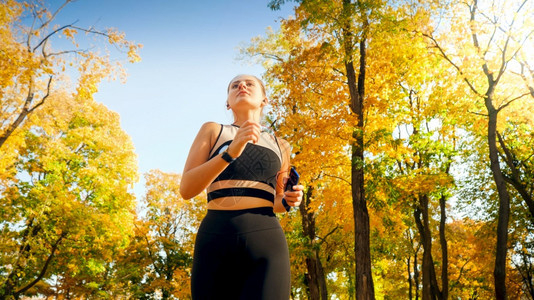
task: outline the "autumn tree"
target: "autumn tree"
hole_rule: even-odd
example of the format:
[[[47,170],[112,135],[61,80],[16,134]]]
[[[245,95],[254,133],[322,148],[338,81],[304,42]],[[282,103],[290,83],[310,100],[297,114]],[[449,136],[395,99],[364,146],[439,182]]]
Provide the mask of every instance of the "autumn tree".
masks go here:
[[[306,184],[306,190],[303,201],[299,209],[282,218],[282,223],[288,235],[292,258],[292,274],[301,274],[294,277],[293,293],[302,293],[311,299],[328,299],[331,294],[353,294],[353,286],[342,288],[343,284],[329,283],[326,275],[336,271],[340,278],[354,277],[350,267],[354,263],[346,261],[354,255],[348,249],[353,227],[350,223],[349,183],[346,178],[350,169],[350,162],[345,148],[347,141],[351,139],[351,131],[342,129],[337,126],[338,120],[351,118],[343,105],[332,106],[330,115],[320,113],[335,97],[343,95],[342,84],[336,74],[331,73],[331,61],[320,45],[316,45],[315,41],[302,39],[298,32],[300,28],[298,21],[287,20],[282,23],[282,35],[272,34],[268,39],[261,41],[248,51],[269,52],[271,57],[275,57],[276,64],[268,73],[265,78],[273,90],[271,94],[273,109],[270,119],[275,121],[275,134],[287,139],[293,146],[294,157],[291,162],[300,170],[302,182]],[[307,66],[300,69],[296,66]],[[318,61],[321,56],[324,60]]]
[[[306,267],[306,281],[310,299],[327,299],[331,293],[354,295],[354,272],[349,268],[354,267],[354,261],[348,261],[354,257],[353,251],[348,250],[354,226],[346,223],[353,220],[347,213],[351,211],[350,204],[350,161],[346,146],[352,139],[352,131],[350,126],[339,126],[340,122],[350,124],[356,121],[341,99],[346,99],[347,91],[344,87],[342,74],[335,71],[339,64],[333,48],[323,44],[325,34],[321,32],[310,33],[306,36],[301,34],[300,19],[283,21],[280,33],[274,33],[264,40],[258,40],[256,45],[248,49],[249,53],[261,53],[268,59],[272,59],[272,64],[266,61],[267,71],[265,78],[272,90],[270,94],[274,108],[271,119],[276,121],[276,133],[291,142],[295,153],[292,161],[298,168],[302,175],[302,180],[307,186],[304,200],[295,216],[301,223],[285,229],[290,232],[292,227],[301,230],[300,241],[306,241],[299,244],[305,257],[301,265]],[[352,283],[347,286],[328,281],[325,275],[336,273],[336,278],[343,278]],[[288,237],[291,246],[294,234]],[[336,244],[340,251],[332,251]],[[297,241],[300,234],[295,234]]]
[[[179,192],[180,175],[171,173],[167,173],[157,170],[152,170],[145,175],[146,183],[146,193],[144,199],[144,213],[140,225],[143,229],[138,231],[138,240],[134,247],[135,251],[145,254],[138,258],[145,261],[145,266],[142,270],[142,281],[136,283],[140,288],[136,297],[153,297],[159,293],[162,299],[184,299],[190,297],[189,279],[191,272],[195,233],[204,214],[204,206],[206,202],[205,194],[189,200],[182,199]]]
[[[508,232],[510,213],[510,188],[503,170],[499,148],[500,143],[505,156],[504,165],[508,158],[512,164],[511,172],[515,169],[510,155],[506,158],[507,149],[503,139],[499,139],[500,128],[505,121],[499,118],[507,108],[531,96],[531,90],[524,87],[531,87],[529,79],[525,80],[525,72],[514,66],[514,61],[521,61],[519,54],[526,48],[531,48],[534,41],[532,35],[531,18],[534,7],[530,1],[480,3],[475,0],[452,5],[447,23],[452,27],[423,33],[434,45],[436,49],[457,71],[462,77],[463,82],[469,87],[470,91],[484,106],[484,111],[475,112],[486,115],[486,134],[489,162],[499,199],[497,235],[494,274],[496,299],[507,299],[506,273],[508,246]],[[516,82],[525,82],[522,89]],[[454,32],[455,36],[448,33]]]
[[[42,294],[62,294],[68,297],[89,293],[87,289],[97,292],[103,282],[93,281],[112,260],[113,253],[122,247],[127,246],[133,227],[135,199],[130,190],[137,179],[137,162],[129,136],[121,129],[118,115],[90,99],[82,101],[66,93],[54,93],[40,109],[34,112],[20,129],[24,140],[17,149],[18,156],[14,163],[18,174],[2,184],[0,208],[2,212],[2,242],[0,298],[17,298],[23,295]]]
[[[425,86],[439,85],[431,82],[432,78],[425,72],[430,66],[434,67],[435,61],[425,60],[426,51],[424,43],[418,42],[421,46],[416,48],[420,53],[414,57],[409,48],[403,49],[396,45],[403,44],[414,46],[413,42],[421,39],[409,34],[406,29],[391,30],[396,27],[401,28],[406,26],[401,20],[388,22],[386,18],[379,20],[378,15],[381,8],[378,4],[365,6],[361,3],[351,3],[347,1],[341,3],[333,2],[326,5],[309,1],[302,1],[296,10],[296,22],[300,22],[303,35],[314,42],[295,44],[291,44],[287,41],[302,33],[281,32],[287,39],[274,45],[275,49],[268,51],[261,49],[256,52],[273,61],[274,66],[268,66],[267,76],[280,72],[286,73],[276,75],[276,79],[288,87],[286,91],[281,91],[282,96],[290,99],[284,109],[288,111],[293,110],[299,114],[284,116],[284,126],[290,126],[295,133],[301,130],[292,126],[292,119],[297,119],[296,123],[300,124],[309,123],[298,120],[306,109],[313,106],[311,99],[318,97],[324,101],[325,106],[312,109],[316,117],[327,121],[329,116],[335,115],[337,109],[342,109],[337,99],[350,99],[348,108],[353,113],[352,117],[336,115],[337,120],[329,120],[333,123],[350,125],[339,127],[335,130],[351,128],[350,124],[356,124],[352,131],[352,137],[344,140],[351,145],[352,167],[351,186],[354,193],[352,197],[355,203],[365,203],[364,188],[367,192],[368,199],[376,199],[363,177],[365,167],[373,163],[364,163],[364,147],[370,155],[366,155],[366,160],[380,154],[377,146],[387,134],[394,134],[395,128],[388,125],[388,121],[394,125],[407,120],[409,116],[400,121],[388,116],[394,109],[395,104],[386,102],[395,97],[406,98],[406,102],[410,104],[407,111],[419,114],[412,118],[413,123],[406,124],[407,127],[413,128],[418,140],[413,139],[406,139],[408,143],[420,148],[409,150],[415,156],[412,162],[408,162],[408,158],[396,154],[402,164],[406,163],[418,167],[414,172],[416,180],[426,180],[430,187],[437,184],[431,179],[439,178],[439,174],[435,174],[428,166],[432,163],[423,157],[434,155],[438,157],[436,161],[443,160],[445,164],[441,166],[444,170],[439,172],[446,173],[448,158],[439,155],[444,148],[437,146],[431,146],[432,153],[423,149],[432,143],[430,131],[419,134],[419,131],[427,127],[430,121],[437,122],[437,117],[428,113],[446,111],[429,103],[427,108],[419,106],[422,102],[418,90],[423,90]],[[366,219],[366,207],[356,205],[354,209],[355,213],[355,227],[357,232],[366,230],[370,226],[360,222]],[[366,256],[361,254],[371,249],[364,250],[365,244],[369,244],[369,235],[366,242],[358,238],[355,247],[364,247],[356,251],[356,268],[366,269]],[[372,84],[367,84],[372,87],[373,93],[364,93],[365,85],[365,71],[372,70]],[[408,186],[415,195],[424,194],[425,183]],[[359,48],[360,64],[357,73],[351,55]],[[304,126],[307,132],[315,139],[324,139],[323,135],[313,134],[315,129]],[[414,74],[421,71],[425,71],[418,77],[412,75],[411,83],[401,75],[407,73]],[[420,228],[425,230],[428,242],[426,254],[431,253],[428,226]],[[358,286],[355,291],[365,294],[369,291],[368,286]],[[277,51],[282,47],[287,47],[288,57],[282,55]],[[398,86],[399,91],[405,88],[403,92],[395,94],[388,86]],[[421,209],[428,209],[428,200],[425,205],[417,205],[417,210],[421,215]],[[326,93],[322,87],[323,83],[333,88],[332,92]],[[315,53],[313,58],[304,62],[301,57]],[[403,11],[399,9],[395,12],[387,11],[393,15],[402,15]],[[425,265],[427,269],[433,266],[433,262],[427,259]],[[445,174],[445,179],[437,182],[438,186],[449,181]],[[366,41],[367,33],[372,36],[373,44]],[[413,67],[422,58],[426,64]],[[296,158],[309,150],[301,148]],[[430,96],[438,99],[440,90],[436,90],[435,94]],[[360,279],[371,278],[358,272]],[[389,35],[398,37],[403,36],[404,40],[387,37]],[[427,223],[431,216],[426,213],[424,219]],[[354,42],[356,34],[360,38],[359,43]],[[449,103],[439,100],[439,104],[445,106]],[[369,18],[375,21],[372,26],[368,24]],[[405,173],[404,175],[414,181],[414,177]],[[419,199],[425,199],[429,198],[428,194]],[[299,139],[306,139],[304,133]],[[403,143],[399,140],[392,145]],[[443,225],[446,218],[443,212]],[[358,19],[358,10],[362,13]],[[357,297],[369,297],[361,294]],[[346,76],[345,80],[338,76]],[[377,180],[381,180],[380,176],[376,176]],[[308,204],[304,200],[303,207]],[[442,203],[443,211],[446,204]],[[428,83],[424,78],[430,78]],[[443,202],[446,196],[440,198]],[[307,147],[312,143],[306,142]],[[437,133],[443,129],[436,129]],[[314,170],[316,174],[322,172]],[[425,279],[430,280],[428,274]],[[271,4],[280,4],[279,1]],[[352,31],[356,28],[361,31]],[[368,61],[371,56],[374,60]],[[396,58],[394,53],[399,53]],[[368,112],[363,112],[364,107]],[[424,21],[423,17],[418,21]],[[360,75],[357,79],[356,73]],[[356,215],[363,212],[363,215]],[[332,94],[332,98],[327,97]]]
[[[348,90],[348,99],[345,103],[357,119],[355,123],[349,123],[352,128],[352,138],[349,143],[351,148],[351,183],[355,240],[355,278],[357,299],[374,299],[374,289],[371,268],[370,234],[369,217],[364,187],[364,140],[365,118],[364,103],[368,96],[365,91],[365,87],[367,63],[367,49],[371,23],[377,21],[382,4],[378,1],[372,2],[343,0],[345,1],[333,1],[326,4],[315,1],[300,1],[297,9],[302,17],[302,30],[322,30],[330,35],[330,45],[334,45],[338,49],[337,58],[342,65],[346,86]],[[285,1],[272,1],[269,5],[273,8],[279,7]]]
[[[493,285],[488,276],[482,274],[491,274],[492,265],[486,262],[493,259],[494,254],[492,253],[491,246],[495,242],[495,238],[492,232],[491,224],[484,221],[477,221],[466,218],[462,220],[454,220],[448,224],[448,232],[450,248],[450,262],[449,266],[450,280],[450,289],[449,293],[452,299],[488,299],[492,298],[493,292]]]
[[[477,199],[492,203],[492,186],[487,184],[486,178],[471,177],[467,170],[483,175],[487,169],[478,152],[483,125],[480,116],[486,102],[472,101],[477,97],[465,80],[475,69],[467,67],[463,73],[440,52],[433,51],[437,40],[430,39],[426,32],[438,31],[439,20],[434,13],[442,10],[441,3],[397,3],[391,6],[366,6],[368,14],[357,19],[357,3],[299,1],[295,11],[295,18],[283,21],[279,32],[269,33],[267,39],[257,39],[247,53],[260,56],[266,69],[265,77],[272,90],[274,107],[271,121],[278,121],[277,132],[290,141],[295,149],[294,161],[306,175],[307,193],[300,209],[300,224],[292,220],[285,224],[292,231],[288,236],[291,245],[306,257],[306,279],[309,297],[326,297],[338,288],[323,277],[327,274],[341,275],[324,260],[322,236],[326,233],[329,239],[339,236],[321,227],[329,224],[332,230],[336,223],[318,224],[323,215],[338,214],[339,203],[322,196],[335,186],[341,187],[351,180],[353,160],[345,161],[342,156],[352,157],[354,147],[346,148],[358,139],[351,126],[360,123],[349,104],[351,96],[346,62],[343,25],[346,16],[357,24],[366,18],[370,19],[365,47],[365,70],[366,74],[362,136],[364,145],[365,199],[373,215],[370,221],[371,250],[374,254],[373,270],[380,280],[376,292],[379,297],[384,297],[385,283],[390,282],[397,295],[402,295],[397,278],[405,278],[406,291],[412,299],[421,293],[424,299],[445,299],[452,295],[475,297],[487,294],[487,289],[493,287],[484,276],[471,294],[461,291],[476,281],[475,272],[470,273],[464,285],[457,284],[464,274],[455,257],[451,259],[448,234],[455,231],[448,229],[448,201],[463,196],[455,187],[461,180],[480,190],[462,200],[476,203]],[[512,97],[499,114],[506,122],[500,122],[499,156],[508,162],[501,165],[505,180],[511,185],[516,184],[511,200],[525,198],[523,207],[514,202],[514,211],[528,207],[531,172],[531,118],[520,109],[529,106],[529,102],[518,101],[531,95],[523,92],[518,99]],[[511,92],[519,87],[530,91],[529,65],[519,50],[514,75],[523,80],[505,81]],[[463,25],[456,22],[443,22],[452,28],[446,37],[456,37]],[[528,245],[528,238],[515,235],[510,241],[519,245]],[[456,49],[467,57],[461,62],[469,66],[471,49]],[[353,292],[351,277],[346,275],[349,298]],[[393,269],[402,263],[409,266],[403,274]],[[473,248],[474,257],[480,251],[488,258],[487,248]],[[473,208],[464,206],[461,213],[477,215]],[[508,279],[507,286],[517,294],[516,285]],[[488,235],[490,225],[476,233]],[[304,251],[309,245],[320,251]],[[516,272],[507,263],[506,272]],[[273,6],[280,5],[285,1],[272,1]],[[478,161],[476,165],[470,164],[471,156]],[[484,211],[491,216],[493,205]],[[473,76],[475,83],[480,84],[480,77]],[[307,243],[291,243],[293,238]],[[343,15],[343,7],[352,12]],[[520,229],[521,225],[513,225],[512,230]],[[400,240],[405,232],[407,241]],[[340,142],[346,147],[336,148]],[[492,224],[490,219],[480,220]],[[364,48],[359,45],[353,51]],[[302,230],[302,236],[294,230]]]
[[[58,8],[52,11],[41,2],[22,2],[6,0],[0,2],[0,94],[1,102],[0,133],[0,178],[2,237],[0,294],[2,298],[17,298],[23,295],[99,295],[106,283],[105,270],[113,261],[112,256],[126,246],[132,231],[133,210],[136,203],[130,190],[137,179],[137,167],[132,145],[127,135],[121,130],[118,115],[91,99],[101,80],[125,75],[116,57],[98,52],[107,48],[91,44],[80,35],[99,37],[132,61],[138,61],[137,51],[140,46],[126,40],[124,34],[111,30],[100,31],[94,28],[81,28],[74,23],[63,25],[54,24],[56,17],[70,1],[66,1]],[[60,37],[70,41],[72,46],[59,49],[52,45]],[[76,81],[72,86],[71,79]]]
[[[113,56],[99,54],[100,47],[88,44],[84,48],[80,47],[80,40],[75,39],[80,33],[102,38],[104,43],[108,43],[123,52],[127,53],[130,62],[140,61],[137,51],[140,46],[126,40],[124,34],[111,29],[101,31],[94,28],[83,28],[76,25],[77,22],[61,25],[54,24],[55,19],[61,11],[71,0],[67,0],[57,9],[51,10],[39,1],[20,2],[13,0],[2,0],[0,4],[0,85],[1,113],[0,122],[0,148],[2,148],[9,137],[21,126],[28,116],[45,103],[55,88],[64,88],[69,74],[78,73],[79,78],[77,84],[74,88],[81,99],[90,98],[97,90],[98,83],[105,78],[114,78],[122,72],[119,64],[112,62]],[[53,41],[60,37],[64,38],[72,43],[72,47],[65,49],[58,49],[53,47]]]

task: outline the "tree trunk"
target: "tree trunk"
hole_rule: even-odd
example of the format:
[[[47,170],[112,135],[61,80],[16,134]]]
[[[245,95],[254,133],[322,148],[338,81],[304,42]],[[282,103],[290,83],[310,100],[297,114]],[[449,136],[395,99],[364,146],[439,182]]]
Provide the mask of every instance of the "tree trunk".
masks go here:
[[[418,245],[418,247],[414,253],[414,276],[415,294],[415,300],[419,300],[419,287],[420,283],[419,278],[419,273],[417,261],[418,261],[418,253],[420,248]]]
[[[508,147],[500,134],[496,132],[497,137],[505,158],[504,160],[511,171],[509,177],[503,175],[506,182],[512,185],[519,194],[524,201],[528,208],[530,213],[530,221],[534,226],[534,200],[532,196],[532,192],[528,188],[528,183],[524,182],[521,178],[520,172],[514,161],[515,158],[514,155]]]
[[[519,272],[522,279],[523,289],[527,295],[531,297],[527,299],[534,299],[534,282],[533,278],[534,272],[534,266],[532,262],[532,256],[528,255],[528,251],[522,251],[520,255],[522,260],[522,265],[516,265],[516,268]]]
[[[364,121],[363,102],[365,98],[366,45],[366,31],[368,26],[365,11],[360,11],[364,21],[364,27],[361,39],[359,44],[360,64],[358,77],[356,81],[356,74],[353,61],[354,39],[350,18],[346,20],[343,29],[343,42],[346,74],[350,97],[350,104],[352,112],[358,117],[358,121],[353,130],[353,136],[354,140],[351,146],[352,157],[351,158],[351,179],[353,212],[355,231],[355,264],[356,300],[362,300],[375,299],[373,281],[371,268],[370,245],[370,234],[369,217],[368,213],[364,187],[364,144],[363,140],[364,132]],[[353,10],[350,0],[343,0],[343,14],[346,16],[352,16]]]
[[[499,197],[498,219],[497,228],[497,240],[495,258],[494,274],[495,294],[497,300],[503,300],[507,299],[506,282],[506,269],[507,253],[508,231],[510,208],[510,199],[505,180],[500,167],[496,136],[497,121],[498,111],[493,107],[492,98],[491,85],[485,102],[488,112],[488,144],[489,150],[490,166],[497,189]]]
[[[501,170],[497,145],[497,122],[499,110],[494,107],[493,102],[494,92],[500,79],[506,68],[506,63],[503,58],[501,67],[497,73],[491,71],[487,62],[482,63],[482,68],[487,80],[488,87],[484,95],[484,103],[486,107],[488,115],[488,145],[489,151],[490,167],[496,186],[499,198],[498,220],[497,227],[497,238],[495,258],[494,275],[495,295],[497,300],[503,300],[507,299],[506,284],[506,270],[508,231],[510,208],[510,199],[505,180]],[[478,6],[478,1],[476,0],[470,8],[471,15],[470,20],[474,22]],[[472,40],[475,47],[480,50],[481,48],[479,44],[477,33],[472,32]],[[502,56],[505,57],[506,49],[502,49]]]
[[[33,88],[34,84],[34,80],[32,76],[29,82],[29,86],[28,93],[25,100],[24,104],[20,112],[17,117],[13,122],[14,123],[9,124],[0,137],[0,149],[11,135],[33,111],[43,104],[48,97],[50,93],[50,89],[52,81],[52,77],[50,77],[48,81],[46,93],[39,102],[32,106],[34,99],[35,94]]]
[[[317,277],[319,280],[318,284],[320,288],[321,294],[321,300],[329,300],[328,293],[326,278],[326,276],[322,264],[319,253],[320,253],[319,249],[316,250],[317,271]]]
[[[320,262],[319,252],[315,250],[315,255],[312,257],[306,257],[306,264],[308,273],[306,275],[307,280],[309,289],[309,300],[328,300],[328,293],[326,285],[326,280],[324,272],[321,261]]]
[[[353,212],[355,232],[356,292],[356,299],[361,300],[374,299],[374,288],[371,269],[370,244],[370,233],[369,218],[365,196],[364,183],[364,172],[363,167],[364,163],[363,138],[363,90],[358,89],[358,94],[351,93],[351,104],[359,118],[357,126],[353,132],[354,141],[351,148],[352,154],[351,172],[352,178],[351,182],[352,188]],[[350,91],[355,90],[355,73],[352,61],[346,64],[347,76]],[[360,68],[360,75],[358,81],[358,87],[365,77],[365,73],[362,73],[362,69],[365,69],[365,43],[362,41],[360,51],[362,56],[363,64]]]
[[[423,246],[423,259],[422,263],[423,279],[423,283],[422,300],[432,300],[441,299],[441,294],[438,287],[432,254],[432,241],[430,229],[428,209],[429,201],[428,195],[420,195],[418,200],[419,200],[418,206],[414,211],[414,215],[417,226],[420,233],[421,242]]]
[[[408,256],[407,263],[408,280],[409,290],[409,300],[412,300],[413,298],[413,283],[411,269],[411,256]]]
[[[309,291],[309,300],[328,300],[328,294],[326,282],[326,276],[324,273],[322,264],[320,259],[319,250],[311,251],[312,255],[305,258],[307,270],[306,279]],[[315,223],[315,216],[313,212],[309,211],[309,207],[313,192],[313,188],[308,186],[307,191],[299,208],[300,211],[304,235],[307,236],[310,242],[309,248],[314,249],[314,242],[316,238]]]
[[[409,299],[411,300],[415,298],[415,300],[419,300],[419,289],[418,291],[419,283],[419,274],[417,262],[418,258],[418,254],[420,246],[420,244],[415,248],[414,238],[410,230],[409,230],[407,235],[411,246],[414,251],[413,254],[413,276],[411,270],[412,264],[411,259],[411,255],[409,255],[407,262],[408,277],[409,287]]]
[[[442,269],[441,280],[442,284],[441,299],[448,299],[448,290],[449,286],[448,275],[448,255],[447,242],[445,234],[446,216],[446,197],[442,194],[440,198],[440,226],[439,230],[440,238],[440,242],[442,254]]]

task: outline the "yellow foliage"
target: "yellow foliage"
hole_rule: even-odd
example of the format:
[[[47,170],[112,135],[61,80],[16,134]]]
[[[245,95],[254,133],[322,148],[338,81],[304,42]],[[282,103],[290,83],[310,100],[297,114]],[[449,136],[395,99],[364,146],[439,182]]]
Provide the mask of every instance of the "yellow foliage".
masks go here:
[[[61,246],[57,250],[53,269],[49,269],[49,274],[59,274],[68,271],[72,278],[87,272],[102,272],[104,262],[111,262],[116,251],[127,246],[132,235],[136,202],[131,190],[137,179],[137,163],[133,145],[129,137],[120,127],[118,115],[95,101],[76,101],[72,95],[58,92],[51,96],[45,104],[32,115],[16,134],[24,141],[15,146],[10,142],[8,146],[15,148],[12,164],[19,171],[1,182],[2,199],[0,206],[3,213],[2,220],[8,224],[20,224],[20,229],[14,225],[6,236],[13,236],[13,243],[6,243],[13,249],[4,249],[7,254],[29,245],[22,262],[8,256],[2,258],[2,264],[11,264],[14,271],[28,272],[28,279],[32,277],[31,269],[40,269],[50,252],[51,245],[59,242]],[[32,238],[26,238],[19,230],[33,230]]]
[[[143,240],[135,247],[142,252],[152,253],[142,259],[146,260],[147,268],[153,268],[153,272],[141,272],[146,279],[144,287],[145,292],[151,292],[160,291],[180,299],[190,298],[190,286],[191,262],[194,247],[195,233],[205,213],[206,195],[204,194],[189,200],[182,199],[179,191],[180,175],[172,173],[166,173],[159,170],[152,170],[145,174],[146,192],[144,199],[144,204],[146,211],[144,219],[144,231],[137,234]],[[165,269],[159,267],[163,261],[165,265]],[[172,270],[171,277],[165,270]]]
[[[54,22],[55,14],[51,14],[40,2],[26,3],[22,4],[16,1],[9,0],[0,2],[0,96],[2,113],[0,119],[0,147],[3,147],[6,141],[34,110],[38,108],[52,94],[58,90],[67,89],[77,93],[80,101],[91,99],[93,94],[98,91],[98,84],[105,79],[115,79],[117,75],[124,79],[125,75],[121,61],[115,57],[100,54],[99,47],[109,53],[105,44],[88,47],[95,50],[89,50],[81,48],[75,38],[82,33],[93,34],[97,36],[107,36],[109,45],[120,50],[126,49],[127,57],[130,62],[141,61],[138,52],[142,45],[127,41],[124,34],[111,29],[106,32],[93,29],[76,28],[70,24],[60,28]],[[55,49],[52,44],[54,39],[61,34],[73,43],[76,49]],[[30,27],[26,26],[26,21],[22,20],[26,11],[32,11],[30,15],[39,20],[34,22],[41,24]],[[68,75],[74,73],[73,66],[78,66],[79,82],[74,86],[70,86]],[[70,53],[77,53],[72,57]],[[3,167],[0,172],[5,172]]]

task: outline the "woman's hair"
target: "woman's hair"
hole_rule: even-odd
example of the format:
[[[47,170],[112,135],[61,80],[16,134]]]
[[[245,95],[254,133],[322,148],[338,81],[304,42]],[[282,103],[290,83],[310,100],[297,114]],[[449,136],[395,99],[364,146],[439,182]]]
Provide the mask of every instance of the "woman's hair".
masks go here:
[[[227,93],[229,92],[230,86],[234,80],[236,78],[240,76],[249,76],[253,77],[256,81],[258,81],[262,89],[263,95],[264,96],[266,96],[266,91],[264,83],[257,77],[253,75],[245,74],[240,74],[238,75],[237,75],[233,78],[231,80],[228,85],[227,89]]]

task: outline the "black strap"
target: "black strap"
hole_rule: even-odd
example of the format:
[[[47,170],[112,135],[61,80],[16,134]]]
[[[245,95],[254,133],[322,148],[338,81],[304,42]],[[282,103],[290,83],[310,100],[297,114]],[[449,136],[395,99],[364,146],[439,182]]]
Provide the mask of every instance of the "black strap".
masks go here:
[[[217,190],[208,193],[208,202],[215,199],[225,197],[252,197],[264,199],[270,201],[274,203],[274,194],[270,192],[264,190],[253,188],[225,188]]]

